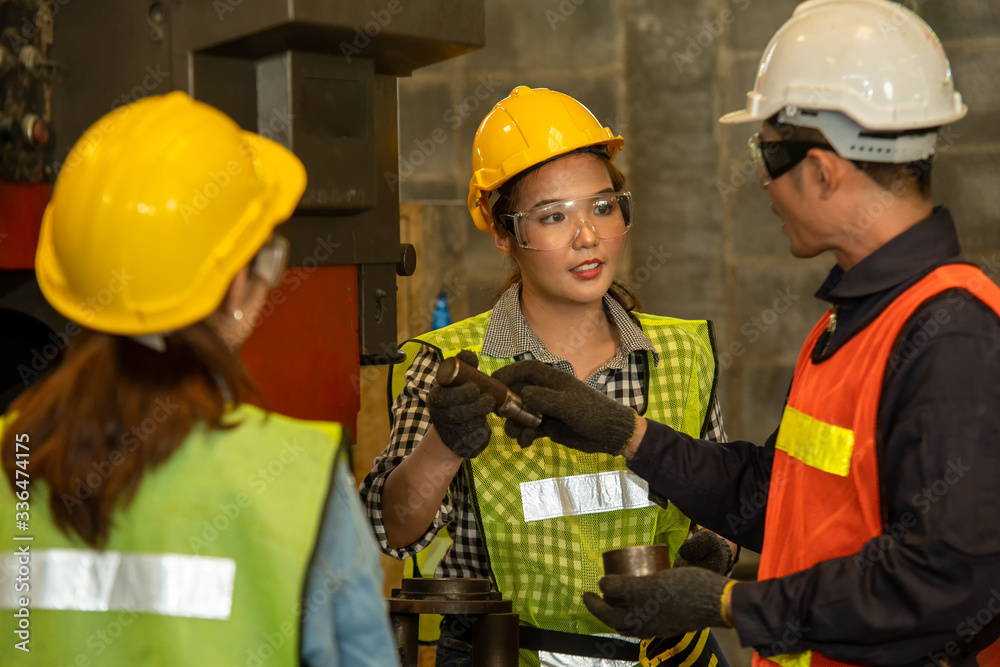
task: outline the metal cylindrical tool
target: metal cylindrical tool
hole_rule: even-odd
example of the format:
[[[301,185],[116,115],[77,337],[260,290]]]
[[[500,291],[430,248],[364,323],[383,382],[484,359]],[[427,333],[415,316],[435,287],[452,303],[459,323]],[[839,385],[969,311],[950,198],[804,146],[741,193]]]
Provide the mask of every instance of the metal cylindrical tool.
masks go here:
[[[606,575],[619,575],[642,576],[649,575],[661,570],[670,569],[671,565],[669,552],[669,548],[665,545],[640,545],[603,552],[604,571]],[[621,604],[625,602],[612,596],[604,596],[609,604]]]
[[[520,397],[509,389],[504,384],[455,357],[451,357],[441,362],[436,377],[438,384],[445,387],[456,386],[472,381],[480,390],[493,396],[497,406],[494,411],[497,415],[511,420],[523,426],[530,427],[536,427],[540,425],[542,419],[540,415],[525,410]]]
[[[603,552],[603,561],[605,574],[640,576],[647,575],[671,567],[669,549],[666,545],[640,545]]]

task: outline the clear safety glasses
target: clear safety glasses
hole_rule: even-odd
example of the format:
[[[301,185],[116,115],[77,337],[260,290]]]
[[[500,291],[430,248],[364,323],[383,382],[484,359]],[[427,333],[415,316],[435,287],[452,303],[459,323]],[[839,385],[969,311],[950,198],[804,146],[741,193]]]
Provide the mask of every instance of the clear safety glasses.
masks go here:
[[[794,141],[762,141],[759,134],[753,135],[748,142],[750,153],[757,167],[758,176],[761,187],[766,187],[772,182],[798,165],[807,155],[809,150],[816,148],[835,152],[832,146],[823,143]]]
[[[276,288],[282,281],[289,254],[290,243],[287,239],[279,235],[275,234],[258,252],[250,264],[250,274],[258,277],[272,289]]]
[[[501,221],[521,247],[538,250],[554,250],[572,245],[586,224],[598,238],[606,240],[624,235],[631,226],[632,201],[630,192],[611,192],[555,202],[511,214],[499,216]]]

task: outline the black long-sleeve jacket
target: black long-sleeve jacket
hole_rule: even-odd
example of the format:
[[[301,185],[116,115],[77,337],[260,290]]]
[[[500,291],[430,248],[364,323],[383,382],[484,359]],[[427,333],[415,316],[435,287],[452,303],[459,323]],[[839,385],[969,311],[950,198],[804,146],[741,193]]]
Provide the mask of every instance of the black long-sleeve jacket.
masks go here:
[[[810,649],[836,659],[864,664],[930,666],[943,657],[956,666],[1000,633],[1000,318],[965,290],[950,290],[924,303],[903,329],[886,369],[877,417],[879,476],[885,536],[869,541],[860,556],[832,559],[786,577],[736,586],[733,591],[734,620],[741,641],[766,656]],[[777,430],[761,448],[745,441],[723,445],[696,440],[652,421],[629,468],[649,482],[651,491],[669,499],[694,520],[749,549],[762,550],[767,496]],[[963,261],[951,215],[941,207],[930,216],[872,253],[846,273],[836,266],[815,296],[837,307],[836,329],[822,336],[811,354],[815,362],[836,354],[843,344],[877,317],[896,296],[938,266]],[[1000,266],[994,257],[982,268],[992,279],[1000,278]]]

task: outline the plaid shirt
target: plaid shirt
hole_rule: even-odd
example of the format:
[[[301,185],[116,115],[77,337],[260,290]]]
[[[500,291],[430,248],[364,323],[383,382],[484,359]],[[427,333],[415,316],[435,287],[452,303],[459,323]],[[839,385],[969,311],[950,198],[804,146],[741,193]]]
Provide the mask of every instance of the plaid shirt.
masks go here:
[[[436,577],[492,578],[485,557],[464,475],[458,474],[454,477],[433,521],[421,539],[405,548],[393,549],[387,543],[382,516],[382,489],[388,475],[416,446],[431,425],[426,403],[439,363],[435,349],[424,345],[406,373],[404,389],[391,407],[392,422],[389,446],[379,455],[360,489],[361,498],[382,550],[397,559],[409,558],[427,546],[443,526],[449,526],[453,544],[439,566]],[[613,298],[605,294],[604,307],[619,331],[621,342],[616,354],[585,381],[589,385],[642,414],[646,406],[644,393],[647,353],[651,355],[654,365],[658,365],[660,356],[637,324]],[[491,314],[482,349],[482,354],[519,361],[533,358],[575,375],[572,364],[548,351],[526,323],[519,307],[519,285],[514,285],[501,296]],[[717,398],[711,407],[709,421],[704,438],[718,442],[727,442]]]

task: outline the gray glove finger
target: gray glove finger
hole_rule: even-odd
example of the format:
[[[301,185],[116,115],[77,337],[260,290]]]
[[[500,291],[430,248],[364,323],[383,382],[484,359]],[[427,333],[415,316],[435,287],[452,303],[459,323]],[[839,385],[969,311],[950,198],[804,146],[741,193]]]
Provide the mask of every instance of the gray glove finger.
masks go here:
[[[554,442],[587,453],[605,452],[604,448],[598,443],[591,439],[581,435],[573,428],[566,425],[559,421],[549,418],[544,418],[541,427],[543,433]]]
[[[470,350],[463,349],[455,356],[460,360],[473,367],[474,368],[478,368],[479,360],[478,356]]]
[[[466,382],[458,386],[452,387],[445,387],[435,384],[428,393],[427,399],[427,403],[430,408],[441,408],[456,405],[466,404],[475,402],[483,394],[476,385],[470,382]]]
[[[733,566],[733,555],[730,546],[723,538],[708,530],[702,530],[683,543],[678,551],[674,567],[697,566],[725,575]]]
[[[599,596],[592,592],[585,592],[583,595],[583,601],[589,612],[606,625],[616,630],[626,629],[626,623],[625,619],[627,611],[612,606]]]
[[[487,416],[495,407],[495,400],[491,395],[482,393],[472,382],[456,387],[443,387],[436,385],[428,392],[427,403],[430,417],[443,443],[458,455],[467,458],[475,457],[488,445],[492,432],[487,422]]]
[[[543,436],[537,429],[521,425],[509,419],[504,421],[504,430],[507,436],[515,440],[520,447],[524,448],[532,445],[534,441]]]
[[[541,427],[544,433],[556,442],[589,453],[619,454],[634,432],[637,417],[633,410],[594,390],[595,397],[585,395],[581,401],[569,392],[561,392],[541,387],[528,386],[524,389],[522,396],[525,409],[545,415]],[[589,391],[593,391],[581,383],[576,384]]]
[[[526,410],[537,413],[566,422],[577,416],[578,409],[574,404],[572,397],[565,392],[528,384],[522,388],[520,393],[523,405]]]
[[[493,373],[493,377],[509,387],[516,385],[522,386],[526,384],[559,389],[567,388],[579,381],[570,374],[533,359],[518,362],[502,367]]]
[[[635,580],[640,579],[645,580],[646,576],[616,575],[606,575],[597,582],[604,597],[621,601],[624,606],[632,603],[631,596],[633,595],[635,586]]]
[[[431,419],[436,424],[448,423],[453,424],[459,424],[483,419],[494,410],[496,403],[493,397],[485,393],[476,398],[473,402],[447,405],[431,409]]]

